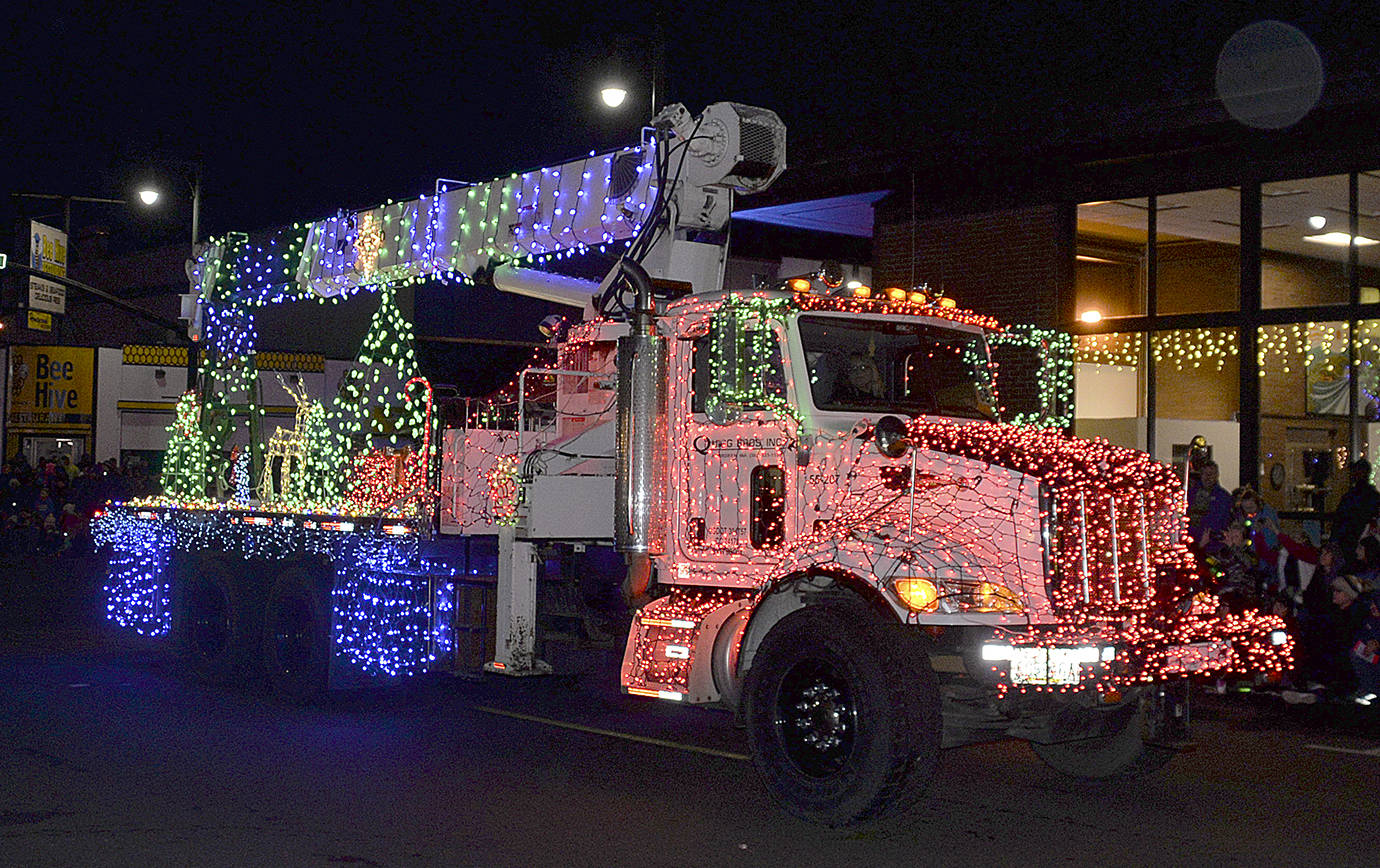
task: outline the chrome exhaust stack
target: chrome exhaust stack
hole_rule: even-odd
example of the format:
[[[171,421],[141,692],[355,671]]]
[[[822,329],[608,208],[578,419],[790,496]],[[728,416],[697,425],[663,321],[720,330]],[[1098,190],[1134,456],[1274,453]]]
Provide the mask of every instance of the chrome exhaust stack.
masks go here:
[[[620,262],[624,277],[637,289],[632,333],[618,340],[617,453],[614,527],[616,548],[626,556],[629,572],[624,591],[631,602],[644,598],[650,584],[650,557],[663,553],[666,527],[665,495],[667,441],[667,340],[656,334],[650,278],[638,263],[625,259]]]

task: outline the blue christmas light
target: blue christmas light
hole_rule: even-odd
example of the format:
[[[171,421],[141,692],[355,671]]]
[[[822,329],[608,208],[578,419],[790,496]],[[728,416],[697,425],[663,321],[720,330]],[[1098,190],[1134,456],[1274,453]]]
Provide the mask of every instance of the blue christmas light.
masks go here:
[[[389,527],[356,530],[354,525],[329,516],[260,515],[239,508],[200,513],[175,509],[149,510],[115,505],[93,522],[92,529],[97,545],[111,549],[110,570],[105,586],[107,618],[121,627],[149,636],[165,636],[171,629],[169,562],[172,549],[184,552],[210,551],[253,560],[276,561],[305,554],[325,558],[336,564],[337,573],[332,594],[335,653],[349,665],[368,675],[396,677],[419,673],[453,652],[454,569],[419,558],[416,534],[390,532]]]
[[[167,571],[173,539],[158,523],[148,521],[133,523],[109,522],[102,517],[92,524],[93,535],[98,545],[111,544],[114,548],[104,589],[106,604],[106,618],[121,627],[146,636],[165,636],[171,629],[170,586]]]
[[[434,661],[430,577],[407,571],[407,564],[398,560],[398,553],[390,546],[376,543],[357,546],[353,558],[339,563],[333,594],[335,654],[367,675],[395,677],[415,674],[426,670]]]

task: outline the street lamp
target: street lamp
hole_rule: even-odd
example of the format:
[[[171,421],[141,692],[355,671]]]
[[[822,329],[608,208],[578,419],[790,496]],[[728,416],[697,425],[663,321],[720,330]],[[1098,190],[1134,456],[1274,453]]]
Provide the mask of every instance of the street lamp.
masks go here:
[[[199,241],[199,221],[202,167],[200,163],[188,161],[177,161],[177,164],[193,172],[190,180],[192,201],[191,232],[192,256],[195,257],[196,247]],[[155,184],[147,184],[140,187],[138,194],[140,201],[147,206],[154,206],[162,198],[162,192]]]
[[[600,96],[605,105],[611,108],[617,108],[621,106],[627,97],[627,89],[617,84],[608,84],[600,90]]]
[[[641,62],[636,65],[639,75],[646,74],[649,80],[650,104],[652,116],[657,113],[658,85],[665,85],[661,80],[663,76],[665,49],[662,27],[658,23],[649,37],[628,44],[609,58],[604,67],[606,74],[605,84],[599,90],[600,99],[607,108],[616,109],[624,104],[629,94],[627,69],[631,64],[626,64],[627,54],[641,55]]]

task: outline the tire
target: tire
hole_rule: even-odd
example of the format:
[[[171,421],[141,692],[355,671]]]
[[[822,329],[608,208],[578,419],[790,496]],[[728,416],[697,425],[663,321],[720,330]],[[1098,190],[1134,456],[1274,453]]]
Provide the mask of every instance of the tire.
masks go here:
[[[1139,702],[1136,711],[1127,717],[1121,731],[1109,735],[1053,744],[1030,743],[1035,754],[1050,767],[1068,776],[1086,780],[1128,779],[1149,774],[1161,768],[1174,757],[1175,751],[1169,748],[1145,743],[1143,735],[1146,728],[1147,707],[1144,701],[1132,700]]]
[[[309,574],[302,570],[290,569],[276,577],[266,600],[262,646],[262,660],[272,692],[280,698],[295,703],[310,703],[325,698],[328,686],[330,635],[330,618],[324,593],[318,589]]]
[[[213,683],[223,684],[240,680],[253,669],[257,636],[253,618],[248,615],[243,590],[232,572],[222,563],[210,560],[201,562],[186,583],[181,610],[180,651],[189,668],[199,677]]]
[[[744,688],[744,714],[755,767],[767,789],[787,811],[810,822],[838,826],[862,823],[910,808],[923,792],[937,765],[942,729],[937,682],[918,638],[859,605],[831,604],[811,607],[790,614],[771,629],[756,652]]]

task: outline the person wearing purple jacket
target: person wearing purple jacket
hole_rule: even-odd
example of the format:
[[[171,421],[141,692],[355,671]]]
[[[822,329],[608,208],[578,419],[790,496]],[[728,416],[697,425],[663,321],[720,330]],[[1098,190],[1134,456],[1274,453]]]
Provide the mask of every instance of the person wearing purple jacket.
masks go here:
[[[1233,505],[1232,495],[1219,484],[1219,468],[1215,461],[1209,460],[1202,464],[1199,475],[1190,482],[1187,495],[1189,522],[1189,534],[1195,546],[1200,549],[1205,547],[1213,531],[1224,532],[1230,523]]]

